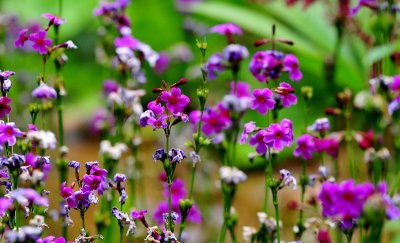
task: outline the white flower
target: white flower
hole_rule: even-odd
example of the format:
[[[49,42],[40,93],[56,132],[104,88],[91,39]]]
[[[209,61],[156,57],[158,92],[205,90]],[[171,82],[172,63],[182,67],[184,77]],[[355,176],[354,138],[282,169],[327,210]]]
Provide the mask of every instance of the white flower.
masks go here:
[[[253,235],[257,232],[255,228],[253,227],[245,226],[244,225],[242,229],[243,231],[243,240],[246,242],[251,242],[251,239]]]
[[[157,61],[159,58],[159,54],[152,49],[149,45],[142,43],[140,43],[137,48],[137,49],[143,53],[144,57],[148,63],[149,63],[151,67],[153,67],[155,66]]]
[[[297,188],[297,183],[296,178],[294,178],[291,174],[291,172],[285,169],[281,169],[283,170],[280,170],[281,179],[284,186],[292,187],[290,188],[294,190]]]
[[[110,141],[106,140],[102,140],[100,144],[100,155],[102,156],[106,155],[110,157],[111,159],[115,160],[119,160],[124,152],[126,152],[128,149],[126,145],[122,143],[118,143],[113,146],[112,146]]]
[[[41,130],[39,131],[29,131],[27,134],[28,141],[29,140],[38,142],[39,147],[42,149],[55,149],[56,147],[57,141],[55,136],[53,132]]]
[[[221,179],[222,180],[226,183],[229,184],[237,184],[243,182],[247,179],[247,177],[244,172],[243,172],[235,167],[223,166],[222,166],[219,171]]]
[[[67,49],[77,49],[77,46],[72,42],[74,41],[68,40],[68,41],[64,43],[67,45]]]

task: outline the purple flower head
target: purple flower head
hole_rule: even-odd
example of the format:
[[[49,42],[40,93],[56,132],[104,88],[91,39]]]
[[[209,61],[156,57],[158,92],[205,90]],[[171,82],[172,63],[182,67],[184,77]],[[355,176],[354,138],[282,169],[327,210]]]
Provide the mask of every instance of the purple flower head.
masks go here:
[[[249,145],[254,146],[256,145],[256,152],[259,154],[265,154],[267,151],[267,145],[264,141],[264,139],[267,133],[265,130],[261,130],[258,132],[249,139]]]
[[[179,112],[182,112],[189,103],[190,101],[189,97],[185,95],[181,94],[181,90],[178,88],[172,88],[171,91],[163,91],[161,95],[160,94],[160,99],[165,102],[166,102],[166,106],[170,112],[171,111],[174,115],[175,114]]]
[[[251,98],[251,88],[249,84],[245,82],[241,82],[240,81],[236,82],[230,82],[230,94],[234,95],[239,98]]]
[[[0,198],[0,216],[4,216],[4,215],[13,204],[12,200],[9,198],[4,197]]]
[[[131,212],[131,216],[132,218],[141,220],[144,219],[145,215],[145,213],[146,215],[148,211],[146,210],[143,210],[139,211],[133,211]]]
[[[200,117],[201,113],[199,110],[195,110],[189,113],[189,120],[192,126],[192,129],[194,133],[196,132],[198,127],[197,126],[198,122],[200,121]]]
[[[13,154],[7,159],[2,161],[2,165],[5,165],[12,170],[14,169],[18,169],[23,165],[25,164],[25,157],[23,155],[17,154]]]
[[[231,63],[233,63],[233,65],[238,65],[239,62],[248,57],[249,54],[247,48],[244,46],[237,44],[229,44],[223,51],[223,56],[225,60]]]
[[[42,13],[42,17],[43,17],[49,20],[49,24],[48,26],[54,25],[55,26],[60,26],[60,25],[65,23],[65,19],[60,18],[52,14],[48,13],[44,13],[43,15]]]
[[[11,80],[7,79],[5,79],[3,83],[3,86],[1,87],[3,92],[6,93],[11,89],[12,85],[12,84]]]
[[[36,240],[36,243],[66,243],[66,241],[63,237],[59,237],[57,238],[54,236],[47,236],[47,237],[40,239]]]
[[[171,163],[180,163],[183,159],[187,158],[186,157],[185,153],[181,150],[177,148],[173,148],[168,152],[168,156]]]
[[[270,110],[274,109],[275,101],[273,98],[273,94],[272,91],[267,88],[263,88],[265,89],[255,89],[253,92],[254,98],[252,101],[251,105],[251,109],[256,110],[257,109],[260,114],[266,114],[268,109],[269,110]]]
[[[297,182],[295,178],[292,176],[291,172],[285,169],[281,169],[280,171],[280,175],[281,183],[285,186],[291,187],[294,191],[295,190],[297,186]]]
[[[16,39],[14,44],[15,48],[22,47],[23,47],[25,42],[28,40],[29,36],[27,35],[28,29],[23,29],[19,32],[19,36],[17,40]]]
[[[231,23],[226,23],[222,24],[216,25],[211,28],[210,29],[210,33],[216,33],[227,36],[238,35],[242,35],[242,31],[240,27],[238,25]]]
[[[168,123],[167,125],[166,121],[168,118],[168,116],[163,114],[164,115],[161,115],[157,118],[155,118],[151,117],[147,119],[147,125],[149,125],[153,127],[153,130],[160,129],[164,129],[168,127]]]
[[[307,130],[312,132],[312,131],[321,133],[325,133],[326,131],[330,130],[330,126],[329,119],[327,118],[318,118],[313,124],[307,128]]]
[[[281,151],[283,148],[283,146],[291,146],[291,145],[293,141],[293,131],[291,127],[291,123],[288,119],[287,121],[281,120],[283,121],[279,124],[271,124],[266,130],[266,132],[264,138],[264,142],[269,146],[270,146],[276,150]]]
[[[249,68],[254,77],[261,82],[268,82],[269,79],[278,79],[282,71],[282,60],[284,56],[283,53],[278,52],[274,51],[260,51],[255,53],[250,63]]]
[[[240,140],[240,144],[242,144],[246,143],[247,137],[248,139],[248,134],[249,134],[255,131],[256,129],[256,123],[253,121],[251,121],[249,122],[245,124],[244,123],[244,127]]]
[[[0,116],[1,120],[3,118],[11,112],[11,108],[10,103],[11,103],[11,99],[5,96],[4,96],[0,98]]]
[[[297,98],[295,94],[292,93],[294,93],[294,89],[287,83],[286,82],[282,82],[275,90],[276,94],[277,92],[282,102],[282,105],[285,107],[289,107],[297,103]]]
[[[77,161],[70,161],[68,164],[69,167],[74,168],[78,173],[80,168],[80,163]]]
[[[339,143],[336,139],[330,138],[326,138],[322,139],[314,138],[314,141],[316,149],[319,153],[325,152],[326,153],[332,157],[335,158],[338,156]]]
[[[122,47],[127,47],[131,49],[136,49],[139,45],[140,42],[131,36],[122,36],[124,37],[119,37],[114,40],[114,43],[115,47],[119,48]]]
[[[114,182],[119,183],[124,183],[122,182],[126,181],[126,175],[121,173],[116,173],[118,174],[115,174],[114,178]]]
[[[64,183],[61,183],[61,186],[60,195],[65,199],[73,195],[73,193],[74,193],[72,188],[70,187],[66,187],[65,184],[66,186],[66,182],[62,182]]]
[[[160,74],[164,73],[167,70],[170,63],[170,59],[168,55],[169,54],[163,53],[159,53],[159,58],[157,60],[156,64],[154,68],[155,73]]]
[[[222,72],[225,70],[224,59],[222,55],[223,54],[217,53],[210,56],[206,65],[205,68],[207,70],[208,74],[208,78],[209,80],[213,80],[217,77],[217,73]]]
[[[283,62],[283,66],[285,70],[289,73],[289,76],[292,81],[300,81],[302,78],[302,74],[299,68],[299,65],[298,60],[295,56],[291,54],[288,54],[284,57]]]
[[[106,97],[107,96],[111,93],[113,92],[117,92],[119,88],[119,86],[117,82],[113,80],[105,80],[103,83],[103,93]]]
[[[44,100],[54,99],[57,97],[57,93],[55,89],[42,82],[39,87],[35,88],[32,92],[32,96],[39,99]]]
[[[52,41],[51,39],[45,39],[46,37],[47,32],[43,30],[40,30],[39,32],[32,34],[29,35],[29,40],[33,42],[33,46],[32,44],[33,49],[37,51],[42,55],[47,53],[48,52],[48,48],[51,47]]]
[[[19,129],[15,127],[15,123],[11,122],[9,123],[0,123],[0,144],[2,145],[6,143],[9,145],[7,146],[11,146],[15,145],[16,141],[16,137],[22,137],[24,133],[19,130]]]
[[[148,109],[152,111],[155,115],[160,115],[164,112],[165,108],[160,104],[162,103],[160,103],[155,100],[150,102],[149,102],[147,106]]]
[[[87,174],[83,176],[83,184],[82,191],[84,192],[91,191],[95,191],[99,189],[103,181],[102,177],[93,175],[87,175]]]
[[[293,153],[294,156],[297,157],[301,157],[305,160],[307,160],[311,159],[313,154],[316,150],[314,141],[314,137],[308,134],[304,134],[297,139],[297,145]]]
[[[156,117],[153,111],[151,110],[147,110],[141,114],[139,119],[139,123],[141,127],[144,127],[148,125],[149,124],[149,120],[154,119],[156,119]]]
[[[228,113],[227,115],[223,110],[219,110],[209,109],[210,110],[206,110],[203,114],[203,123],[202,130],[204,134],[208,136],[219,133],[230,126],[232,121],[231,120]]]
[[[157,161],[158,160],[162,162],[164,162],[167,157],[167,153],[164,148],[161,148],[156,150],[152,157],[153,161]]]
[[[186,197],[187,193],[185,186],[185,184],[183,180],[179,178],[175,179],[174,179],[171,186],[171,193],[172,201],[176,202],[178,201],[179,203],[179,199],[182,199]],[[163,185],[164,189],[163,194],[166,199],[168,198],[168,183],[164,182]]]
[[[39,206],[48,207],[49,203],[48,198],[43,197],[35,190],[31,188],[17,188],[11,192],[10,198],[11,198],[18,202],[21,206],[26,207],[30,206],[34,204]]]
[[[392,77],[392,81],[389,86],[389,87],[391,91],[399,93],[400,91],[400,75],[397,75]]]
[[[388,105],[388,113],[391,115],[400,108],[400,96],[399,94],[396,98],[391,101]]]

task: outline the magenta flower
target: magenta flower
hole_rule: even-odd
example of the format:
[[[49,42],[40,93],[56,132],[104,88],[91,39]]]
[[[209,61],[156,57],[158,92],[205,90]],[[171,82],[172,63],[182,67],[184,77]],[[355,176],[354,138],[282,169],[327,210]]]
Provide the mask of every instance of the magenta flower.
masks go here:
[[[299,65],[298,60],[295,56],[291,54],[288,54],[284,57],[283,62],[283,67],[284,67],[286,71],[288,71],[290,78],[293,81],[300,81],[302,78],[302,74],[299,68]]]
[[[101,177],[100,176],[90,175],[84,175],[82,180],[84,184],[83,185],[82,190],[83,192],[90,191],[94,191],[98,190],[100,186],[103,181]]]
[[[295,94],[292,93],[294,93],[294,89],[288,83],[284,82],[282,82],[275,90],[276,93],[278,93],[284,107],[289,107],[297,103],[297,98]]]
[[[208,78],[209,80],[213,80],[217,77],[217,73],[222,72],[225,70],[224,59],[222,55],[223,54],[217,53],[210,56],[205,67],[208,73]]]
[[[234,95],[239,98],[251,98],[251,87],[248,83],[239,81],[237,82],[230,82],[230,94]]]
[[[155,73],[160,74],[164,73],[168,68],[170,63],[170,58],[167,53],[161,53],[163,52],[159,53],[159,58],[158,58],[154,68]]]
[[[187,192],[185,188],[185,184],[183,180],[179,178],[178,178],[174,180],[171,186],[171,192],[172,200],[174,201],[178,201],[179,203],[179,199],[187,197],[186,196]],[[168,184],[163,182],[164,188],[163,194],[165,198],[168,198]]]
[[[154,117],[152,117],[148,118],[147,123],[147,125],[149,125],[153,127],[153,130],[159,129],[163,129],[167,128],[168,124],[166,123],[166,119],[169,117],[166,115],[160,115],[158,118]]]
[[[150,102],[149,102],[147,106],[148,109],[152,111],[155,115],[161,115],[164,111],[165,110],[163,106],[158,102],[155,100]]]
[[[73,195],[73,189],[70,187],[66,187],[65,184],[66,186],[66,182],[63,182],[61,185],[60,195],[65,199]]]
[[[19,129],[15,127],[15,123],[11,122],[9,123],[1,123],[0,126],[0,144],[2,145],[6,143],[9,145],[7,146],[11,146],[15,145],[16,141],[16,137],[22,137],[24,133],[19,130]]]
[[[0,216],[4,216],[4,215],[12,205],[13,203],[11,199],[5,197],[1,197],[3,198],[0,198]]]
[[[39,32],[32,34],[29,35],[29,40],[33,42],[33,46],[32,44],[33,49],[37,51],[42,55],[47,53],[48,52],[48,48],[51,47],[52,41],[51,39],[45,39],[46,37],[47,32],[43,30],[40,30]]]
[[[217,33],[222,35],[229,36],[236,34],[237,35],[242,35],[242,31],[240,27],[238,25],[231,23],[223,23],[225,24],[221,24],[213,26],[210,30],[211,33]]]
[[[56,26],[60,26],[60,25],[65,23],[65,19],[60,18],[52,14],[48,13],[44,13],[43,15],[42,13],[42,17],[43,17],[49,20],[49,26],[53,25]]]
[[[19,36],[17,40],[16,40],[14,44],[15,48],[22,47],[24,46],[24,44],[28,39],[28,34],[27,36],[28,29],[22,29],[19,34]]]
[[[253,91],[254,99],[252,100],[251,107],[253,110],[257,109],[259,113],[263,115],[267,113],[267,110],[271,110],[274,109],[275,101],[273,98],[273,94],[272,91],[267,88],[263,88],[265,89],[256,89]]]
[[[305,160],[307,160],[311,159],[313,154],[316,150],[314,141],[314,137],[308,134],[305,134],[297,138],[297,145],[293,153],[294,156],[297,157],[301,157]]]
[[[179,113],[177,112],[182,112],[190,101],[189,97],[185,95],[181,94],[181,90],[178,88],[173,87],[170,92],[168,91],[163,91],[160,97],[161,100],[165,102],[168,109],[170,111],[174,114]]]
[[[400,75],[397,75],[392,77],[392,82],[389,86],[390,90],[393,90],[391,91],[399,93],[400,91]]]
[[[57,97],[57,93],[56,90],[45,83],[42,82],[39,87],[35,88],[32,92],[32,96],[34,97],[45,101],[50,99],[54,99]]]
[[[251,132],[255,131],[256,127],[256,123],[253,121],[251,121],[249,122],[245,124],[244,123],[244,127],[239,143],[242,144],[246,143],[247,137],[248,139],[248,134],[253,133]]]
[[[267,133],[265,130],[261,130],[258,132],[250,138],[249,143],[249,145],[253,146],[256,145],[256,152],[259,154],[265,154],[267,151],[267,145],[264,141],[264,139]]]
[[[0,98],[0,118],[3,118],[11,112],[11,108],[10,103],[11,103],[11,99],[5,96],[4,96]]]
[[[139,45],[140,42],[131,36],[122,36],[124,37],[119,37],[114,40],[114,43],[115,47],[119,48],[120,47],[127,47],[131,49],[136,49]]]
[[[146,210],[142,210],[140,211],[133,211],[132,210],[131,215],[133,219],[137,219],[141,220],[144,219],[145,215],[145,213],[146,215],[148,211]]]
[[[218,133],[219,133],[225,129],[227,129],[231,124],[231,120],[228,115],[223,112],[224,111],[211,109],[206,111],[203,114],[203,122],[202,131],[208,136]]]
[[[266,130],[266,132],[264,136],[264,141],[266,144],[274,149],[279,151],[283,149],[283,146],[291,146],[291,145],[293,141],[293,131],[290,123],[290,127],[288,121],[291,123],[289,120],[285,121],[283,121],[279,124],[271,124]]]
[[[273,51],[260,51],[255,53],[250,63],[249,68],[254,77],[261,82],[268,82],[269,79],[278,79],[282,71],[282,61],[284,54],[279,52]]]
[[[57,238],[54,236],[47,236],[47,237],[40,239],[36,240],[36,243],[64,243],[68,242],[62,237],[59,237]]]
[[[103,94],[106,96],[108,96],[110,93],[117,92],[119,88],[119,86],[117,82],[113,80],[105,80],[103,83]]]
[[[323,153],[324,152],[331,156],[331,157],[336,158],[338,155],[339,146],[339,142],[335,139],[331,138],[326,138],[322,139],[314,138],[314,141],[316,149],[319,153]]]

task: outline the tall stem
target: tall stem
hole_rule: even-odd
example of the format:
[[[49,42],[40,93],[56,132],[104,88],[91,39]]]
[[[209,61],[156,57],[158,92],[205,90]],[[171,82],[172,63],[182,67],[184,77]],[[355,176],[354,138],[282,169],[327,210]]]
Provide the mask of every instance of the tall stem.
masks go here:
[[[277,239],[278,243],[280,243],[280,234],[279,213],[278,202],[277,193],[277,189],[273,188],[271,188],[272,193],[273,197],[273,203],[275,210],[276,225],[276,229]]]

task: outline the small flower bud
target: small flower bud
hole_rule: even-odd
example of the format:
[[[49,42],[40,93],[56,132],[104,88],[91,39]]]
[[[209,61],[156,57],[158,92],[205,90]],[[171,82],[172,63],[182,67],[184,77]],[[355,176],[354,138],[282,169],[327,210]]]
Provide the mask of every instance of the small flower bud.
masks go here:
[[[308,101],[312,99],[313,95],[313,87],[309,86],[304,86],[301,88],[301,92],[303,96],[304,100]]]

